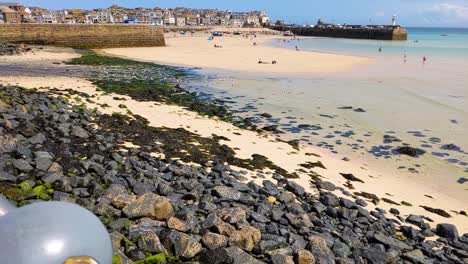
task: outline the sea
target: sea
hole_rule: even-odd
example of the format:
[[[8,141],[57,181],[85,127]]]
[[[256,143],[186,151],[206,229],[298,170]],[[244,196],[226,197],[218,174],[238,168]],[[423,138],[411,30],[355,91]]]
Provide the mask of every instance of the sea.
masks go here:
[[[300,51],[311,51],[369,57],[373,62],[344,72],[309,74],[305,76],[282,76],[210,71],[202,72],[204,76],[200,82],[195,82],[191,88],[202,94],[220,99],[240,116],[253,120],[259,127],[275,124],[282,133],[277,136],[285,140],[299,140],[302,144],[324,149],[342,159],[347,159],[387,171],[392,170],[395,175],[411,175],[407,177],[424,177],[428,183],[449,189],[458,188],[458,197],[468,198],[468,118],[468,29],[454,28],[408,28],[408,41],[391,41],[326,38],[302,38],[286,40],[273,40],[269,45],[280,48],[295,49],[296,45]],[[396,150],[402,146],[411,146],[424,154],[416,158],[401,156]],[[428,60],[423,63],[423,56]]]

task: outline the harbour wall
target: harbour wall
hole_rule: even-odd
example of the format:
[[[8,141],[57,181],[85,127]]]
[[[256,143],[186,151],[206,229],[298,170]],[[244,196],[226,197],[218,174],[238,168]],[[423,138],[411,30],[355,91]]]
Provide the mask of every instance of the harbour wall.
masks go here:
[[[34,45],[46,45],[84,49],[114,48],[123,47],[138,47],[161,46],[165,45],[164,35],[162,29],[146,25],[136,25],[114,24],[109,25],[99,24],[24,24],[0,24],[0,42],[17,43],[22,43]]]
[[[270,27],[271,29],[281,31],[290,31],[296,35],[303,36],[313,36],[326,37],[341,38],[364,39],[387,40],[407,40],[407,30],[403,28],[396,27],[382,28],[372,28],[368,29],[364,28],[325,28],[313,27],[287,26],[275,26]]]

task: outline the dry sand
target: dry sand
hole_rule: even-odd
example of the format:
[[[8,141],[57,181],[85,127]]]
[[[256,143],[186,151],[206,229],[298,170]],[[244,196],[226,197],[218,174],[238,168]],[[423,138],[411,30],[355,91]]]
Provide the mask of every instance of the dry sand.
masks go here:
[[[324,150],[317,147],[303,146],[299,152],[286,143],[276,142],[274,137],[240,129],[230,124],[201,116],[177,106],[135,101],[125,96],[119,96],[128,99],[125,103],[129,110],[148,119],[150,125],[157,127],[184,128],[189,131],[208,137],[215,135],[227,137],[230,141],[222,142],[233,148],[238,148],[237,155],[242,158],[248,158],[253,154],[262,154],[278,165],[292,172],[299,168],[299,164],[309,161],[313,162],[320,160],[328,169],[313,169],[323,176],[325,180],[332,182],[338,186],[342,186],[346,182],[339,173],[352,173],[366,183],[353,183],[357,191],[364,191],[375,194],[380,197],[385,197],[397,202],[406,201],[411,202],[414,206],[394,206],[381,202],[379,207],[387,210],[392,207],[397,208],[403,216],[410,214],[426,215],[435,221],[432,225],[437,223],[448,222],[456,224],[461,233],[468,232],[468,222],[466,216],[456,215],[449,210],[465,210],[466,200],[450,196],[450,192],[441,192],[433,186],[422,184],[418,181],[411,180],[381,168],[367,168],[361,164],[343,161],[341,157],[328,153]],[[101,112],[108,113],[123,111],[117,106],[123,102],[112,100],[113,95],[106,95],[96,91],[96,87],[89,81],[76,78],[54,77],[16,77],[0,76],[0,83],[7,84],[14,84],[31,88],[50,87],[63,88],[69,88],[90,94],[98,94],[97,102],[101,104],[108,104],[110,108],[102,108],[94,104],[89,104],[88,107],[97,107]],[[437,208],[442,208],[450,212],[453,216],[450,220],[425,211],[418,205],[426,205]],[[315,191],[310,187],[308,175],[301,174],[297,182],[310,191]],[[320,154],[320,158],[306,154],[308,153]],[[431,194],[436,199],[430,199],[424,195]],[[369,209],[375,208],[370,202]],[[368,175],[382,175],[378,177],[372,177]],[[256,179],[260,184],[262,179]]]
[[[242,36],[228,35],[217,37],[212,41],[207,40],[210,33],[197,33],[193,36],[182,36],[177,33],[166,33],[166,47],[120,48],[101,50],[106,54],[134,59],[142,61],[162,63],[172,65],[207,68],[205,69],[227,70],[240,72],[280,74],[298,74],[335,72],[348,70],[355,66],[369,63],[373,60],[367,58],[335,54],[327,54],[315,52],[291,50],[267,46],[265,43],[281,36],[258,34],[256,38],[252,37],[246,38]],[[269,64],[258,64],[259,59]],[[272,60],[277,60],[277,64],[271,64]],[[223,46],[215,49],[215,44]],[[256,42],[256,47],[252,44]]]
[[[61,62],[69,60],[73,58],[80,57],[81,55],[73,49],[67,48],[52,48],[47,47],[40,49],[33,49],[33,51],[13,56],[0,56],[0,63],[42,63],[57,62]]]

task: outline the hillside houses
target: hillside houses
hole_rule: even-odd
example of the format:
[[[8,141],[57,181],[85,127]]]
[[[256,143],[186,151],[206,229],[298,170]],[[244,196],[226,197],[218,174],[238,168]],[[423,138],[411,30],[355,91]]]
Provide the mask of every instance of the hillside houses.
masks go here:
[[[172,8],[146,8],[142,7],[136,8],[127,8],[114,5],[108,8],[103,8],[91,10],[74,9],[54,10],[50,10],[39,7],[25,7],[18,3],[9,2],[5,3],[0,3],[0,23],[79,23],[96,24],[133,23],[154,25],[159,26],[176,26],[183,27],[188,26],[192,27],[201,26],[218,26],[241,27],[259,27],[270,22],[268,15],[264,12],[257,11],[247,12],[235,12],[228,10],[204,9],[192,9],[180,7]]]

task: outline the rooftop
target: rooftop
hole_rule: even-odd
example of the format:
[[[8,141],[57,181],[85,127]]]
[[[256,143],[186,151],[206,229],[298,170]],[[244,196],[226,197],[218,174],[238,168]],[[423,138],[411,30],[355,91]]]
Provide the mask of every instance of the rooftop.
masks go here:
[[[5,13],[16,13],[16,11],[6,6],[2,6],[1,4],[3,3],[0,3],[0,12]]]

